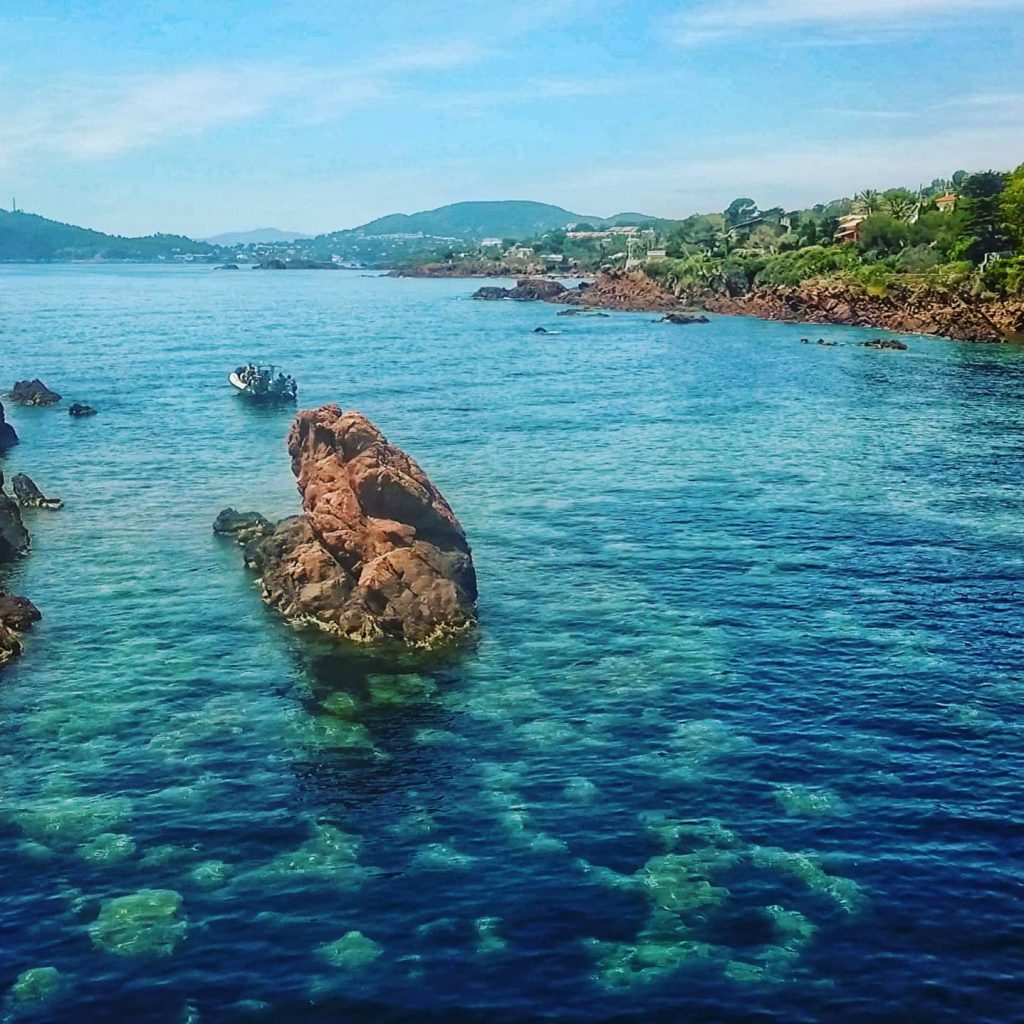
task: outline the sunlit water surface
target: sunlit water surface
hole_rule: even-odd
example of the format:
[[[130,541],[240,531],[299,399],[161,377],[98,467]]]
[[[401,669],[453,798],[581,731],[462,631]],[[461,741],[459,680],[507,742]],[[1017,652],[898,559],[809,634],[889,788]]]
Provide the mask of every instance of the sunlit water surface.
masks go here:
[[[469,302],[474,282],[390,280],[347,273],[232,273],[206,268],[0,268],[0,384],[35,375],[65,395],[64,407],[7,410],[23,439],[2,468],[27,472],[66,509],[27,515],[35,550],[3,579],[44,611],[24,657],[0,678],[0,1018],[91,1021],[358,1021],[1010,1021],[1022,1017],[1024,801],[1021,792],[1024,567],[1024,352],[912,338],[908,354],[859,349],[868,332],[717,318],[706,328],[655,324],[651,315],[557,318],[557,306]],[[330,401],[365,412],[421,463],[452,503],[472,542],[481,588],[479,637],[458,655],[430,660],[349,654],[287,629],[263,608],[236,548],[211,536],[211,521],[226,504],[282,517],[298,508],[283,442],[290,414],[255,410],[229,393],[225,372],[251,357],[275,360],[298,378],[303,407]],[[99,407],[97,418],[75,421],[64,408],[77,399]]]

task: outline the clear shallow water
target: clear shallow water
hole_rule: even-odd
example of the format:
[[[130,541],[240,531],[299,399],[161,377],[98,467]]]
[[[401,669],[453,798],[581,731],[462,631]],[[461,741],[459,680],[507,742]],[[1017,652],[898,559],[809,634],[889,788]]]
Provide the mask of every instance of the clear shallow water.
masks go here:
[[[912,338],[910,353],[868,352],[852,344],[875,333],[718,318],[707,328],[654,325],[649,315],[557,319],[557,307],[468,302],[475,283],[178,268],[0,268],[0,383],[31,375],[102,412],[81,422],[58,410],[7,409],[23,440],[4,461],[68,503],[62,512],[29,516],[35,551],[3,577],[45,613],[23,660],[0,675],[0,991],[29,968],[57,967],[51,998],[9,992],[0,1017],[58,1020],[559,1021],[1010,1021],[1024,1012],[1021,757],[1024,476],[1023,351]],[[211,520],[225,504],[284,516],[298,507],[283,442],[289,414],[253,411],[228,393],[225,371],[252,356],[277,359],[299,378],[303,406],[331,400],[362,410],[416,457],[453,504],[472,542],[481,586],[479,639],[456,657],[401,661],[341,653],[281,626],[261,605],[235,548],[211,537]],[[799,345],[803,335],[841,340],[839,349]]]

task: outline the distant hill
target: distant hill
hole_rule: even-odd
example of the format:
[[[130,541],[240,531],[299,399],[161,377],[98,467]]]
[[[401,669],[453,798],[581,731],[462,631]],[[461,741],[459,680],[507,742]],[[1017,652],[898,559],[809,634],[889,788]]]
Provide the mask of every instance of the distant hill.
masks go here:
[[[506,200],[505,201],[463,202],[413,214],[392,214],[346,231],[335,232],[317,238],[332,238],[345,235],[374,236],[400,234],[422,234],[437,237],[448,237],[477,242],[484,237],[526,238],[578,222],[602,226],[647,219],[640,214],[625,214],[610,218],[584,216],[554,205],[530,201]]]
[[[121,237],[55,221],[33,214],[0,210],[0,261],[62,261],[78,259],[131,260],[146,261],[173,258],[182,254],[215,255],[215,246],[177,235],[158,234],[144,237]]]
[[[285,231],[274,228],[260,228],[252,230],[236,232],[227,232],[203,239],[210,244],[222,246],[243,246],[249,244],[268,244],[310,239],[312,235],[296,231]]]

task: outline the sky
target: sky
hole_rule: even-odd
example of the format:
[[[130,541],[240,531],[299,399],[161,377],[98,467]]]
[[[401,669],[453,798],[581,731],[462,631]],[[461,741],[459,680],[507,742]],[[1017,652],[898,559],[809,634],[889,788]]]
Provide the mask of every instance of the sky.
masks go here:
[[[596,217],[629,210],[674,218],[723,208],[736,196],[749,196],[763,206],[803,207],[868,188],[917,185],[959,170],[1008,169],[1024,162],[1024,0],[438,0],[59,0],[0,0],[0,202],[56,219],[123,234],[181,232],[195,237],[265,226],[316,233],[350,227],[391,212],[413,212],[463,200],[534,199]]]

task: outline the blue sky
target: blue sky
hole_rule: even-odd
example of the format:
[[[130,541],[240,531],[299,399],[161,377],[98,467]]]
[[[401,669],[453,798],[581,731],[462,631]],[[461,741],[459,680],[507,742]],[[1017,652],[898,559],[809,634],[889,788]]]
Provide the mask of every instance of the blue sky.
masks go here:
[[[766,207],[807,205],[865,188],[917,183],[963,169],[1007,168],[1024,162],[1024,0],[475,0],[308,0],[268,3],[261,0],[66,0],[0,1],[0,201],[57,218],[122,233],[180,231],[195,236],[268,225],[314,232],[348,227],[389,212],[409,212],[467,199],[530,198],[598,216],[631,209],[668,217],[722,208],[736,195],[749,195]]]

